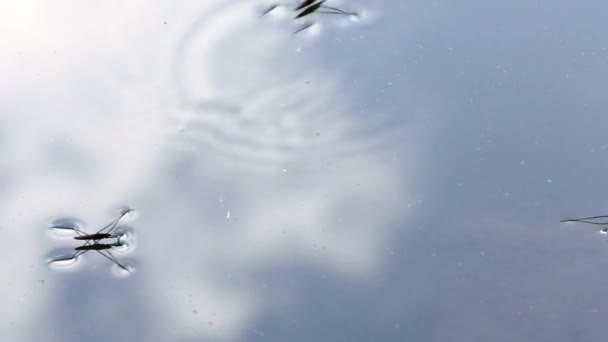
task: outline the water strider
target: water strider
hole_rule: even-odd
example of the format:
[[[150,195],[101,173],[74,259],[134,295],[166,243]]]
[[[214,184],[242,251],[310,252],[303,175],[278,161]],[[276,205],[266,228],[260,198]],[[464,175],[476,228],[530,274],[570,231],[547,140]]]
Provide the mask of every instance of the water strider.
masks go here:
[[[600,216],[596,216],[579,218],[575,219],[566,219],[559,221],[562,222],[577,222],[595,225],[600,225],[605,226],[599,231],[603,234],[608,234],[608,222],[604,222],[596,221],[599,219],[608,218],[608,215],[602,215]]]
[[[331,14],[349,16],[359,17],[358,12],[350,12],[334,7],[325,5],[326,0],[302,0],[294,6],[287,4],[274,3],[268,7],[262,12],[262,16],[267,14],[277,8],[282,6],[287,7],[292,7],[293,12],[295,12],[294,20],[296,20],[310,15],[314,13],[325,14]],[[314,21],[307,21],[300,28],[293,32],[293,35],[305,30],[314,25]]]
[[[75,247],[73,255],[52,258],[48,264],[69,261],[74,261],[80,256],[92,250],[97,252],[126,272],[131,273],[132,269],[128,266],[118,261],[111,251],[112,249],[124,246],[125,242],[123,240],[125,233],[115,233],[115,229],[122,218],[133,211],[133,209],[124,209],[117,218],[96,232],[89,234],[80,229],[77,224],[66,222],[61,222],[51,225],[49,229],[62,230],[67,230],[75,232],[78,235],[73,238],[79,241],[84,241],[83,245]]]

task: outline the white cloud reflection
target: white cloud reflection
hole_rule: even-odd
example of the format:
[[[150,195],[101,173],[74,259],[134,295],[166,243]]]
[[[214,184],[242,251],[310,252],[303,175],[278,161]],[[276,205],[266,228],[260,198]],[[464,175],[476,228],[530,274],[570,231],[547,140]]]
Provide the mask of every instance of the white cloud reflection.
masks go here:
[[[58,303],[66,313],[80,312],[82,321],[94,320],[97,314],[116,317],[114,323],[125,322],[137,330],[148,326],[165,340],[206,336],[234,340],[256,330],[250,326],[258,314],[282,299],[267,295],[278,290],[271,277],[261,281],[258,276],[295,263],[311,265],[347,281],[368,277],[380,266],[384,245],[397,221],[403,203],[414,200],[409,195],[418,157],[413,151],[419,133],[412,127],[387,127],[384,116],[358,112],[344,82],[350,82],[346,71],[325,69],[311,37],[291,37],[290,32],[259,18],[251,1],[212,1],[154,5],[141,1],[116,10],[117,1],[91,8],[79,1],[68,6],[13,3],[29,21],[16,20],[2,24],[22,39],[0,34],[1,41],[12,49],[0,59],[9,81],[0,82],[6,93],[2,110],[3,127],[10,127],[3,150],[12,185],[0,210],[11,243],[1,252],[18,260],[19,276],[0,283],[3,322],[21,321],[2,330],[1,340],[37,339],[27,330],[39,314],[54,316],[49,307]],[[97,288],[94,313],[75,310],[60,295],[104,271],[105,262],[92,272],[70,277],[43,269],[40,263],[50,247],[41,231],[51,219],[68,215],[83,218],[93,227],[108,221],[112,209],[124,204],[133,205],[141,214],[133,224],[138,233],[137,272],[130,280],[138,289],[137,296],[116,284],[117,292]],[[121,317],[121,308],[107,304],[115,296],[125,296],[129,306],[142,308],[135,317]],[[52,280],[38,296],[31,289],[40,274]],[[411,161],[411,169],[403,169],[402,163],[391,163],[395,155]],[[79,338],[58,332],[47,339],[61,341]],[[47,323],[69,329],[69,325],[54,317]],[[22,72],[12,66],[20,63],[34,68]],[[4,274],[18,273],[10,265],[3,265]],[[42,248],[32,253],[31,240]]]

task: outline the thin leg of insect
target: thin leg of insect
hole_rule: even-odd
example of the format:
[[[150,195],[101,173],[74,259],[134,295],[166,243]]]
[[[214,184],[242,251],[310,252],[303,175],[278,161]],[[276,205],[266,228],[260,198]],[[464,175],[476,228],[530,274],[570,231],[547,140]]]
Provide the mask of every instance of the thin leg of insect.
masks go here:
[[[314,22],[307,22],[297,30],[292,33],[292,35],[294,35],[307,29],[314,25]]]
[[[72,261],[76,258],[76,254],[74,254],[70,256],[61,256],[53,258],[49,260],[49,264],[51,263],[65,261]]]
[[[59,257],[51,259],[50,262],[66,261],[70,260],[74,260],[81,255],[87,252],[89,250],[82,250],[80,251],[76,251],[75,253],[68,257]]]
[[[128,209],[124,211],[123,211],[120,216],[110,223],[98,231],[97,233],[103,233],[106,229],[110,228],[107,233],[109,234],[110,233],[115,229],[119,221],[126,215],[132,211],[132,209]]]
[[[112,255],[110,251],[105,251],[107,254],[103,253],[104,251],[103,251],[97,250],[97,252],[106,258],[114,263],[122,269],[128,272],[129,273],[131,273],[129,269],[123,265]]]
[[[52,229],[60,229],[73,231],[79,233],[85,234],[86,236],[86,233],[75,226],[67,226],[57,225],[53,225],[49,227]]]
[[[358,13],[354,12],[348,12],[335,7],[327,6],[321,6],[321,8],[329,10],[328,12],[318,12],[321,13],[333,14],[352,15],[358,15]]]
[[[77,233],[77,235],[81,236],[85,236],[89,235],[85,232],[77,228],[72,229]]]
[[[603,218],[608,218],[608,215],[600,215],[602,216],[583,217],[585,218],[569,219],[562,220],[559,222],[578,222],[591,224],[602,225],[607,225],[608,223],[608,222],[601,222],[589,221],[592,220]]]
[[[274,5],[271,5],[263,11],[262,10],[261,16],[263,16],[267,14],[273,10],[280,6],[281,5],[276,4],[272,4]]]
[[[316,13],[323,14],[331,14],[349,16],[359,16],[359,14],[354,12],[336,11],[331,10],[325,11],[326,10],[321,10]]]
[[[559,222],[577,222],[590,224],[597,225],[607,225],[608,223],[608,222],[596,222],[584,220],[564,220]]]

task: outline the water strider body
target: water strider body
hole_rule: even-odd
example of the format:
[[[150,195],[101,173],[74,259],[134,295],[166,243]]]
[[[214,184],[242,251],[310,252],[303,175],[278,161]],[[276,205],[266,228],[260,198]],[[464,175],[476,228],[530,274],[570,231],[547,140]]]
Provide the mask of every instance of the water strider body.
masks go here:
[[[294,7],[292,9],[295,14],[294,19],[299,19],[310,15],[314,13],[325,14],[332,14],[358,17],[359,13],[345,11],[336,7],[324,5],[327,0],[302,0]],[[282,6],[285,7],[290,7],[290,5],[277,3],[274,3],[265,9],[262,13],[262,15],[266,15],[275,9]],[[314,22],[308,21],[302,25],[299,29],[293,32],[293,35],[305,30],[314,25]]]
[[[122,240],[124,234],[112,233],[116,228],[119,221],[126,215],[132,212],[134,209],[127,209],[122,211],[120,216],[96,232],[91,234],[88,234],[80,229],[75,224],[66,224],[52,225],[50,229],[61,229],[74,231],[77,235],[73,239],[86,242],[82,245],[74,248],[75,252],[72,256],[54,258],[49,262],[69,261],[74,260],[85,253],[92,250],[97,252],[115,264],[124,271],[131,273],[131,270],[116,259],[111,252],[112,249],[118,247],[122,247],[124,244]],[[108,239],[112,239],[115,241],[108,243],[101,243],[99,242]]]
[[[93,233],[95,234],[83,235],[74,237],[75,240],[99,240],[112,238],[121,239],[119,238],[123,236],[121,234],[101,233]]]

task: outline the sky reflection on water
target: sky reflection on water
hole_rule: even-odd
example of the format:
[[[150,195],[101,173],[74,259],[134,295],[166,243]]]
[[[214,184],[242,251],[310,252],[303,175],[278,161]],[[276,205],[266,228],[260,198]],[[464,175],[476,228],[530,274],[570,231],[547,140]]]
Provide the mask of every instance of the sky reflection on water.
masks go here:
[[[137,19],[123,12],[110,20],[102,14],[112,10],[108,4],[97,9],[89,24],[81,19],[93,9],[83,7],[41,8],[39,22],[51,25],[45,36],[35,35],[36,40],[15,42],[14,55],[25,54],[35,61],[49,53],[52,57],[35,72],[11,76],[18,83],[38,82],[37,95],[28,87],[14,87],[12,101],[27,97],[38,100],[25,105],[6,105],[13,113],[7,117],[15,171],[20,178],[4,210],[11,225],[13,242],[2,254],[15,255],[21,274],[4,287],[6,340],[126,340],[133,338],[152,340],[195,339],[206,336],[232,340],[264,335],[255,328],[256,317],[277,305],[297,305],[297,295],[281,287],[282,278],[295,276],[306,269],[350,282],[373,273],[381,262],[382,244],[398,218],[394,214],[406,197],[407,171],[399,165],[399,158],[416,159],[409,144],[412,138],[396,140],[400,133],[411,131],[411,127],[388,126],[390,115],[375,107],[358,114],[340,85],[354,80],[349,70],[326,70],[319,64],[314,40],[294,41],[290,35],[257,19],[257,8],[250,2],[216,3],[211,6],[149,8]],[[107,272],[107,259],[85,258],[75,272],[61,273],[41,267],[41,261],[61,244],[42,230],[52,221],[75,213],[89,227],[98,227],[121,202],[136,208],[141,215],[138,221],[137,275],[120,281]],[[49,40],[60,45],[43,52],[36,43]],[[36,321],[41,330],[28,329],[28,322]],[[120,31],[134,25],[143,31]],[[70,22],[57,21],[69,13]],[[99,29],[102,20],[109,33]],[[69,31],[73,24],[82,30]]]
[[[325,17],[318,19],[320,30],[291,35],[295,24],[286,17],[259,17],[264,2],[220,1],[67,3],[11,2],[0,23],[0,97],[0,187],[0,232],[3,237],[0,295],[0,341],[103,341],[293,340],[540,341],[602,340],[605,279],[601,272],[608,258],[604,237],[590,228],[559,224],[564,217],[600,214],[605,206],[605,98],[600,94],[606,80],[604,3],[592,1],[590,7],[525,1],[495,4],[474,0],[462,2],[333,2],[370,14],[361,22]],[[84,258],[74,272],[58,272],[45,266],[48,254],[66,243],[46,233],[48,225],[59,218],[76,217],[91,231],[103,226],[123,205],[135,208],[140,215],[128,225],[137,233],[137,248],[129,256],[137,271],[125,280],[114,277],[105,258]]]

